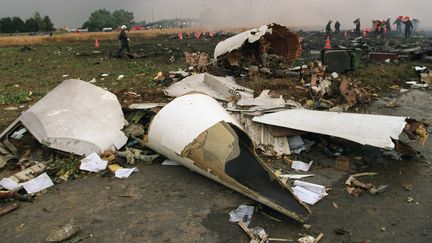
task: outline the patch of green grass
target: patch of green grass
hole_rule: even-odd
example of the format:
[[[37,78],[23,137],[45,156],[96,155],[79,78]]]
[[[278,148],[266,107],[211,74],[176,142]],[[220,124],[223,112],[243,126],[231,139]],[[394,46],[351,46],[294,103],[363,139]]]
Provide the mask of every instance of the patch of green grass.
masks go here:
[[[364,84],[368,85],[385,90],[389,88],[389,86],[394,85],[398,85],[403,86],[406,81],[416,79],[416,75],[412,68],[414,64],[410,63],[411,64],[369,64],[363,65],[357,70],[355,74],[351,74],[350,77],[362,82]]]
[[[18,104],[30,101],[31,100],[30,95],[31,97],[31,93],[24,91],[17,91],[19,92],[7,93],[3,95],[0,95],[0,104]]]

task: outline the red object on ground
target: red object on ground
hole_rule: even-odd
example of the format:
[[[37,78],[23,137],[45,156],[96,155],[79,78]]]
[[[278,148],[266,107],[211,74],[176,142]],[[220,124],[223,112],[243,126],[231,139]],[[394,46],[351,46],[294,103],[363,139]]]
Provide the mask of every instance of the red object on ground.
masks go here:
[[[325,47],[323,48],[327,49],[331,49],[331,44],[329,36],[328,35],[325,43]]]
[[[96,37],[95,41],[94,48],[99,48],[100,47],[98,39]]]
[[[183,33],[181,32],[178,33],[178,38],[181,40],[183,40]]]

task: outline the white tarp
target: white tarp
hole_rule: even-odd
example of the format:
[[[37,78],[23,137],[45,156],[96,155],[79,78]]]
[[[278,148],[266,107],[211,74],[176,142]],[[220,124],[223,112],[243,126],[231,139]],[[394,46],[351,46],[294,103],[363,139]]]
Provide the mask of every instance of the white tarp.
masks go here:
[[[93,152],[100,153],[106,150],[120,148],[126,143],[127,138],[121,130],[125,123],[123,114],[120,103],[115,95],[101,88],[84,81],[71,79],[64,81],[21,115],[18,119],[5,130],[0,136],[1,139],[20,122],[39,142],[52,148],[80,155],[87,155]]]
[[[253,121],[265,124],[283,127],[293,129],[343,138],[352,141],[365,145],[369,145],[381,148],[395,148],[391,138],[397,139],[402,132],[406,124],[404,117],[376,115],[317,111],[302,109],[292,109],[254,117]]]
[[[228,78],[216,76],[207,73],[203,73],[190,76],[178,82],[171,85],[165,89],[165,94],[172,97],[178,97],[192,92],[196,92],[206,94],[216,99],[221,100],[228,101],[230,97],[234,96],[253,98],[253,90],[247,88],[243,86],[239,85],[233,80]]]

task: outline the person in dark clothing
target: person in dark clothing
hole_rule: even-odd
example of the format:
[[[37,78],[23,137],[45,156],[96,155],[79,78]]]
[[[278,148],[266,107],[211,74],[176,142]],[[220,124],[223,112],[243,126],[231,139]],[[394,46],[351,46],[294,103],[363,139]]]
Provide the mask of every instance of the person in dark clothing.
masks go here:
[[[411,30],[413,27],[413,25],[410,19],[411,18],[405,18],[404,22],[403,22],[405,25],[405,38],[409,38],[411,34]]]
[[[403,17],[401,16],[399,16],[393,23],[393,25],[396,25],[396,31],[399,35],[402,31],[401,30],[401,26]]]
[[[335,28],[335,32],[333,33],[338,34],[340,33],[340,24],[338,20],[337,20],[334,26]]]
[[[357,19],[352,22],[355,24],[355,34],[356,36],[360,36],[361,35],[360,26],[360,20],[358,17]]]
[[[330,19],[328,23],[326,26],[326,35],[330,37],[331,37],[332,30],[331,29],[331,25],[332,21]]]
[[[128,53],[129,51],[130,53],[129,43],[129,39],[126,34],[126,30],[127,28],[124,24],[121,28],[120,34],[119,34],[118,38],[120,42],[120,49],[118,51],[117,55],[120,56],[123,50],[126,49]]]

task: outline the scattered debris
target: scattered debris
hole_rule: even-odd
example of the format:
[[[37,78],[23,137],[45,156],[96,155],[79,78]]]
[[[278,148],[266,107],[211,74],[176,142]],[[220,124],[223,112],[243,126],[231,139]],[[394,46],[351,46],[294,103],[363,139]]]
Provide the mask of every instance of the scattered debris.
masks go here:
[[[148,154],[144,151],[139,149],[133,148],[126,148],[126,151],[117,151],[117,155],[121,157],[126,158],[128,164],[133,165],[137,164],[136,163],[136,161],[141,161],[147,163],[151,163],[161,155],[157,154]]]
[[[209,64],[209,55],[206,53],[202,52],[198,52],[194,53],[184,52],[185,60],[186,60],[186,64],[193,67],[194,71],[200,73],[207,72],[207,67]]]
[[[273,23],[243,32],[218,43],[214,51],[215,64],[228,68],[237,67],[248,67],[252,65],[261,65],[268,68],[272,62],[277,66],[283,66],[281,69],[287,68],[300,56],[301,52],[300,41],[299,37],[296,33],[289,31],[286,27]],[[272,58],[277,60],[270,61]]]
[[[78,233],[81,229],[81,226],[72,221],[66,224],[59,229],[52,230],[46,240],[48,242],[61,242],[66,240],[72,237]]]
[[[235,99],[239,100],[243,97],[253,98],[253,90],[247,88],[239,85],[234,81],[228,78],[220,77],[211,75],[207,73],[193,75],[184,79],[179,82],[173,84],[166,89],[165,90],[165,94],[172,97],[177,97],[193,92],[197,92],[201,93],[206,94],[216,99],[226,101],[230,101],[231,99]]]
[[[253,206],[244,205],[240,205],[237,209],[230,212],[229,215],[230,215],[229,222],[243,222],[246,226],[249,225],[252,219],[253,214],[255,207]]]
[[[321,134],[342,138],[365,145],[369,145],[381,148],[396,148],[392,138],[398,138],[405,128],[417,121],[402,117],[364,114],[344,113],[329,112],[300,109],[293,109],[291,110],[286,110],[260,116],[254,117],[253,121],[265,124]],[[428,127],[425,123],[420,123],[425,127]],[[415,138],[420,135],[413,134]]]
[[[322,238],[324,236],[323,233],[320,233],[316,238],[312,236],[308,235],[298,239],[298,242],[301,243],[318,243]]]
[[[18,207],[19,209],[20,204],[16,203],[12,203],[14,204],[10,204],[4,207],[1,207],[0,210],[0,217],[5,215],[17,209]]]
[[[357,179],[356,178],[356,177],[365,176],[373,176],[378,174],[373,172],[372,172],[369,172],[365,173],[360,173],[351,175],[346,181],[345,184],[347,188],[348,193],[354,196],[358,197],[363,191],[367,191],[371,194],[374,195],[379,194],[385,191],[386,188],[388,188],[388,185],[381,185],[377,187],[371,183],[367,183],[367,184],[363,183]]]

